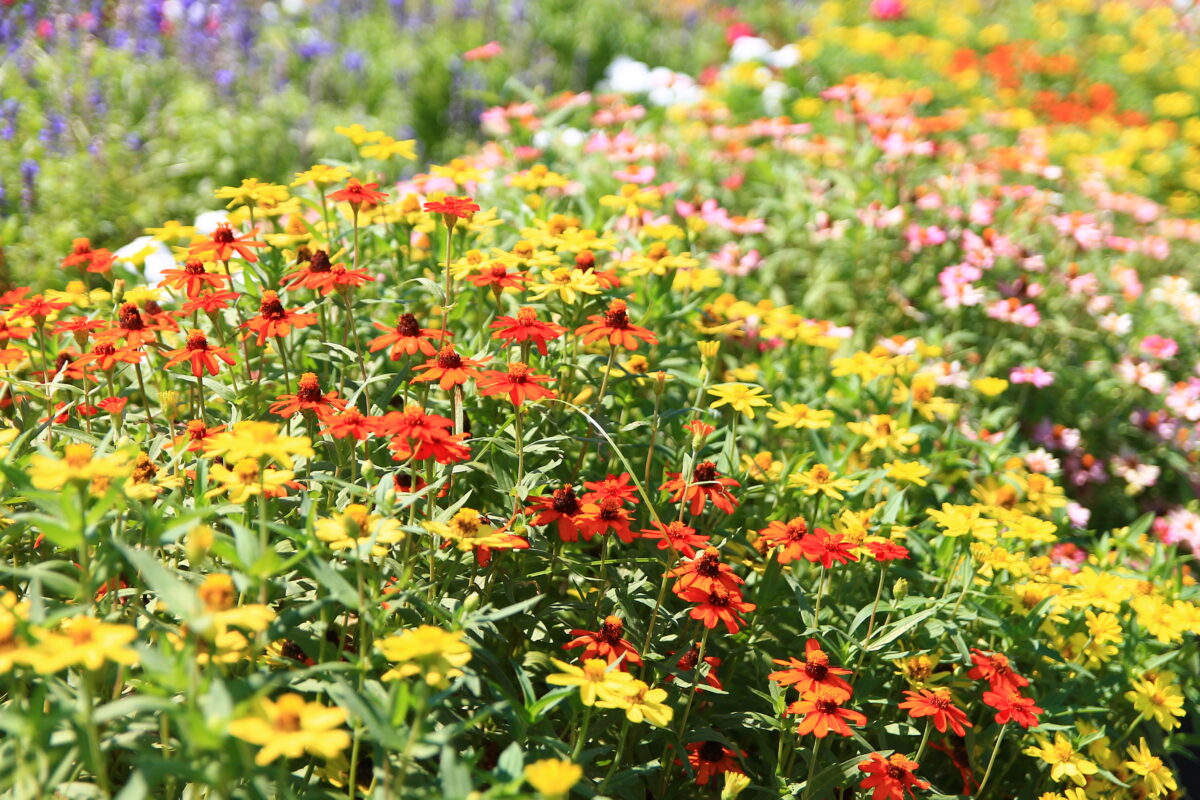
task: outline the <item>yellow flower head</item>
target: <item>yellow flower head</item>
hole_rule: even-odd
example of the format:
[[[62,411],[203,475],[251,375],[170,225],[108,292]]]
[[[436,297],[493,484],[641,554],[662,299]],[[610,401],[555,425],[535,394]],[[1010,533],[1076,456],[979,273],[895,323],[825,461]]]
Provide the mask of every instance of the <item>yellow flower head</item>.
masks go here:
[[[314,454],[308,437],[293,437],[280,434],[280,425],[271,422],[243,421],[234,425],[232,429],[221,432],[205,440],[205,451],[208,456],[221,456],[226,462],[236,462],[245,459],[270,459],[284,467],[291,468],[293,455],[312,459]]]
[[[461,632],[444,630],[435,626],[423,625],[377,641],[376,646],[395,666],[381,677],[384,681],[403,679],[419,674],[429,686],[441,689],[448,686],[450,680],[463,674],[462,668],[471,660],[471,651]]]
[[[399,521],[371,514],[366,506],[359,504],[350,504],[340,513],[316,521],[314,531],[317,538],[329,544],[333,551],[360,549],[369,544],[371,555],[378,558],[388,554],[388,545],[396,544],[405,537]]]
[[[777,409],[766,412],[767,417],[775,423],[774,427],[817,430],[830,427],[834,415],[834,411],[813,409],[804,404],[794,404],[786,402],[781,402]]]
[[[255,759],[257,765],[266,766],[282,755],[286,758],[297,758],[307,753],[328,759],[336,756],[351,744],[349,733],[341,728],[347,717],[346,710],[336,707],[330,708],[314,702],[309,704],[298,693],[283,694],[277,701],[262,700],[259,713],[233,721],[228,728],[229,734],[261,748]]]
[[[587,706],[594,706],[598,700],[619,701],[622,696],[633,690],[633,676],[619,670],[602,659],[588,659],[581,668],[552,658],[552,663],[561,671],[550,675],[546,679],[551,685],[579,687],[581,702]]]
[[[1039,758],[1051,765],[1051,779],[1062,782],[1070,781],[1081,787],[1087,783],[1087,776],[1095,774],[1099,768],[1076,751],[1068,738],[1061,732],[1056,732],[1053,744],[1043,737],[1037,737],[1038,745],[1026,748],[1023,752],[1027,755]]]
[[[551,759],[543,759],[525,766],[524,777],[545,800],[560,800],[567,797],[569,791],[583,778],[583,769],[569,760]]]
[[[713,409],[728,404],[734,411],[744,414],[750,419],[755,419],[755,408],[769,406],[769,396],[761,387],[744,383],[720,383],[709,388],[708,393],[718,399],[710,405]]]

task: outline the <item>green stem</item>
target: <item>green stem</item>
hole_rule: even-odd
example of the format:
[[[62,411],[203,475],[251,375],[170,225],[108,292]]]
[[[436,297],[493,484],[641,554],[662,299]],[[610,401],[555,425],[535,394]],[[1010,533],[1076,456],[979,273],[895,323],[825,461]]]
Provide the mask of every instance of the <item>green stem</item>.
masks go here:
[[[987,785],[999,751],[1001,743],[1007,730],[1008,724],[1002,725],[994,743],[993,750],[982,780],[978,788],[975,793],[975,798],[982,798],[984,790]],[[917,760],[919,764],[919,753]]]

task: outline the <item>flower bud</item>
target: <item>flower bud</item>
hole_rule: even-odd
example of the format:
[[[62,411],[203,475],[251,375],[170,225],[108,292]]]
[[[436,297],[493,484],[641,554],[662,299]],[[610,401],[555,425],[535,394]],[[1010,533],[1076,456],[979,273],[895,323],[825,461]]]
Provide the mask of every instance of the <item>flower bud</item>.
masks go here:
[[[909,587],[908,581],[904,578],[900,578],[893,584],[893,598],[896,600],[903,600],[908,595]]]

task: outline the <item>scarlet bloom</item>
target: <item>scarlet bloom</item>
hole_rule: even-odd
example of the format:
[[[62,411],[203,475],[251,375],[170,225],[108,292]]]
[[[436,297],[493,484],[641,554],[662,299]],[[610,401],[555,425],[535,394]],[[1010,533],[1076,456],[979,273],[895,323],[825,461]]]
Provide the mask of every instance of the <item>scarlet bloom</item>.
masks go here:
[[[808,535],[808,528],[807,521],[802,517],[795,517],[785,523],[781,521],[773,521],[765,528],[759,531],[759,539],[770,546],[779,548],[775,554],[776,559],[782,564],[786,565],[803,556],[802,540]]]
[[[109,329],[109,333],[125,338],[129,345],[134,346],[154,342],[156,338],[155,332],[160,326],[146,323],[135,303],[126,302],[119,307],[117,323]]]
[[[714,547],[708,547],[696,558],[672,569],[666,576],[678,578],[672,589],[678,596],[691,589],[697,589],[707,592],[719,586],[729,591],[737,591],[743,580],[732,572],[732,567],[720,561],[720,552]]]
[[[861,727],[868,720],[862,713],[841,707],[849,698],[845,693],[837,689],[820,685],[814,692],[807,693],[801,699],[787,706],[786,713],[804,716],[799,725],[797,731],[800,736],[811,734],[818,738],[824,738],[830,731],[845,736],[851,736],[850,724]]]
[[[327,412],[323,420],[327,427],[321,430],[320,433],[332,435],[336,440],[352,436],[355,440],[363,441],[370,435],[374,434],[376,430],[376,419],[362,414],[356,407],[351,406],[336,414]]]
[[[440,464],[448,464],[466,460],[471,454],[464,442],[467,433],[452,435],[453,421],[445,417],[427,413],[417,405],[410,405],[402,412],[390,412],[377,419],[375,426],[378,435],[392,436],[389,447],[393,452],[393,458],[399,461],[412,460],[419,461],[432,457]]]
[[[899,704],[900,709],[908,710],[911,717],[915,719],[923,717],[931,717],[934,725],[938,731],[944,733],[948,727],[959,737],[965,736],[965,727],[973,727],[965,713],[954,705],[950,690],[943,687],[934,690],[924,689],[917,691],[905,691],[907,700]]]
[[[105,336],[95,342],[90,352],[81,356],[74,361],[74,366],[87,368],[87,365],[94,365],[107,373],[120,363],[138,364],[145,355],[138,346],[130,344],[123,346],[118,345],[116,338],[112,336]]]
[[[188,300],[182,307],[182,311],[187,314],[191,314],[200,311],[211,314],[229,307],[231,301],[236,301],[240,294],[232,291],[220,291],[216,292],[206,292]]]
[[[327,296],[335,290],[349,291],[349,289],[359,287],[376,279],[370,275],[365,268],[355,269],[347,269],[344,263],[338,263],[331,266],[329,275],[328,284],[322,291],[322,296]]]
[[[189,249],[189,255],[201,256],[209,253],[214,261],[228,261],[236,254],[248,262],[257,262],[257,257],[252,250],[256,248],[263,248],[268,246],[266,242],[253,240],[252,237],[256,231],[240,236],[236,234],[228,223],[220,223],[211,235],[210,240],[192,245]]]
[[[1038,715],[1045,710],[1037,706],[1032,698],[1022,696],[1018,690],[1012,689],[986,691],[983,694],[983,702],[996,710],[995,721],[999,724],[1004,724],[1012,720],[1026,729],[1038,726]]]
[[[220,290],[231,277],[227,275],[207,272],[203,263],[196,259],[188,259],[182,269],[169,269],[163,271],[163,279],[157,286],[179,289],[183,289],[189,298],[194,298],[207,288],[214,290]]]
[[[97,406],[108,413],[115,415],[121,414],[128,402],[128,398],[122,397],[109,397],[100,401]]]
[[[579,537],[579,529],[575,519],[582,511],[582,505],[571,484],[567,484],[553,491],[549,497],[529,497],[532,505],[526,508],[524,514],[529,515],[538,513],[532,524],[540,526],[555,523],[561,542],[576,542]]]
[[[519,271],[509,271],[508,267],[502,262],[493,262],[476,274],[467,276],[467,281],[478,287],[492,287],[497,291],[507,288],[519,290],[523,288],[522,284],[528,280],[526,275]]]
[[[414,370],[425,373],[413,378],[413,382],[437,381],[442,389],[448,391],[472,378],[478,379],[482,376],[478,368],[491,358],[486,356],[479,360],[464,358],[456,352],[453,344],[446,344],[438,351],[437,355],[423,364],[415,366]]]
[[[705,742],[694,742],[686,745],[689,763],[695,773],[695,780],[697,785],[706,786],[715,775],[731,772],[745,775],[744,771],[738,764],[736,760],[738,754],[713,739]]]
[[[805,659],[802,661],[793,657],[784,660],[774,659],[774,663],[787,668],[768,674],[768,678],[783,687],[794,686],[802,695],[814,692],[822,686],[843,693],[846,700],[852,695],[852,687],[841,676],[853,674],[851,670],[844,668],[831,666],[828,655],[822,650],[818,641],[810,638],[806,641]]]
[[[709,424],[697,419],[690,422],[682,426],[686,430],[690,431],[696,439],[703,440],[705,439],[716,430],[715,426]]]
[[[817,528],[809,534],[801,539],[800,546],[804,557],[811,562],[820,563],[823,568],[827,569],[831,568],[834,562],[845,563],[858,560],[857,556],[853,553],[854,545],[839,533],[830,533],[822,528]]]
[[[597,503],[585,503],[580,514],[575,521],[585,540],[590,541],[597,535],[602,535],[611,531],[615,533],[624,544],[630,544],[636,536],[630,529],[631,519],[628,511],[614,498],[607,498]]]
[[[507,371],[488,370],[484,372],[479,384],[480,394],[486,396],[507,393],[512,403],[519,408],[524,402],[556,397],[555,393],[539,384],[551,382],[552,377],[534,373],[529,366],[521,362],[512,362],[507,365]]]
[[[713,462],[703,461],[696,465],[690,480],[683,479],[680,473],[667,472],[669,480],[660,487],[660,491],[671,492],[670,503],[690,503],[690,513],[694,516],[700,515],[709,501],[716,507],[728,514],[732,514],[738,502],[726,487],[736,487],[741,485],[732,478],[721,476]]]
[[[328,198],[336,202],[346,202],[356,207],[363,206],[370,207],[378,204],[389,196],[388,194],[377,191],[379,184],[375,183],[362,184],[357,178],[350,178],[343,189],[329,194]]]
[[[894,542],[888,541],[876,542],[867,542],[865,546],[869,549],[877,561],[884,562],[896,560],[904,560],[910,558],[910,551],[905,547]]]
[[[579,629],[570,632],[574,639],[565,645],[563,649],[585,648],[580,655],[580,663],[592,659],[603,658],[610,664],[620,661],[619,667],[622,671],[626,670],[628,664],[640,664],[642,660],[635,647],[624,638],[623,622],[619,617],[610,615],[603,622],[597,632]]]
[[[79,266],[86,272],[97,273],[104,273],[109,271],[115,259],[115,255],[105,248],[92,249],[89,240],[85,238],[75,238],[73,242],[72,254],[64,258],[62,262],[62,267]]]
[[[1010,691],[1017,691],[1029,685],[1029,681],[1013,670],[1007,657],[1000,653],[986,653],[976,648],[972,648],[971,659],[975,666],[968,672],[968,677],[974,680],[987,679],[992,691],[1002,694],[1006,694]]]
[[[658,539],[657,549],[662,550],[671,549],[681,553],[688,558],[695,557],[696,548],[704,548],[711,537],[699,534],[692,528],[678,521],[672,521],[666,524],[652,520],[650,529],[644,529],[640,532],[643,539]]]
[[[205,445],[205,440],[224,430],[226,426],[222,425],[207,427],[203,420],[197,419],[187,422],[184,434],[174,437],[173,442],[173,447],[178,447],[186,442],[188,446],[185,451],[192,452],[199,452],[203,450]]]
[[[301,329],[317,323],[317,314],[301,312],[295,309],[285,310],[276,292],[268,290],[263,293],[260,303],[260,313],[246,321],[241,327],[249,330],[244,338],[249,338],[252,334],[256,335],[256,344],[261,347],[268,337],[286,337],[292,328]]]
[[[918,778],[912,773],[919,767],[918,763],[910,760],[897,752],[886,758],[878,753],[872,753],[867,761],[860,763],[858,769],[867,775],[858,785],[864,790],[872,790],[872,800],[903,800],[906,792],[911,796],[916,797],[914,789],[928,789],[930,784]]]
[[[678,595],[685,601],[699,604],[688,613],[692,618],[700,621],[709,629],[714,628],[718,622],[723,622],[729,634],[736,634],[745,621],[740,614],[755,610],[756,605],[744,601],[740,592],[729,590],[719,584],[714,586],[708,591],[697,588],[688,589]]]
[[[189,333],[184,347],[166,352],[168,360],[163,366],[169,368],[185,361],[190,361],[193,377],[200,378],[207,369],[210,375],[218,375],[219,368],[218,359],[231,366],[238,363],[226,348],[210,346],[203,331],[194,330]]]
[[[584,488],[588,490],[583,496],[583,501],[597,503],[608,497],[614,497],[622,503],[638,504],[637,488],[631,483],[632,478],[629,473],[624,472],[619,475],[608,474],[603,481],[584,481]]]
[[[387,333],[372,340],[369,345],[370,352],[376,352],[390,346],[390,359],[397,360],[403,355],[414,355],[419,352],[427,356],[435,355],[436,349],[429,339],[443,339],[449,336],[448,332],[438,329],[428,329],[422,328],[414,315],[409,312],[401,315],[395,326],[391,327],[378,322],[373,324],[376,328]]]
[[[27,339],[31,337],[34,331],[34,328],[22,326],[9,326],[7,320],[0,318],[0,342],[4,342],[13,339]],[[65,330],[71,330],[63,327],[67,324],[60,321],[55,326],[52,332],[55,336]],[[84,318],[75,318],[82,319],[92,324],[98,324],[100,328],[105,327],[105,323],[98,321],[91,321]]]
[[[533,342],[537,347],[539,353],[544,356],[548,353],[546,343],[559,337],[567,330],[556,324],[539,320],[534,309],[526,307],[520,309],[515,316],[499,316],[489,327],[497,329],[492,338],[507,340],[511,343]]]
[[[651,345],[658,343],[657,337],[649,330],[632,324],[629,320],[626,301],[615,298],[604,316],[592,315],[587,318],[593,322],[577,328],[576,334],[582,336],[585,344],[589,344],[606,337],[611,346],[621,346],[630,351],[637,350],[639,339]]]
[[[716,669],[721,665],[722,661],[719,657],[711,656],[705,656],[703,660],[707,667],[707,671],[703,678],[704,683],[719,690],[723,690],[723,686],[716,673]],[[676,662],[677,669],[684,672],[689,672],[696,669],[700,661],[698,645],[694,644]],[[674,675],[667,675],[665,679],[667,683],[674,681]],[[700,686],[696,684],[695,692],[703,691]]]
[[[333,291],[332,284],[332,272],[333,266],[326,251],[318,249],[310,254],[307,260],[301,268],[282,277],[280,283],[281,287],[292,289],[300,287],[321,291],[323,295],[328,295]]]
[[[43,295],[37,294],[28,298],[17,301],[8,316],[9,321],[28,316],[40,322],[60,310],[67,307],[70,303],[64,302],[47,300]]]
[[[326,421],[331,412],[344,410],[347,402],[337,398],[337,391],[332,391],[322,394],[319,384],[318,377],[315,373],[307,372],[300,377],[296,394],[279,396],[269,409],[273,413],[286,418],[306,411],[314,413],[319,420]]]
[[[69,320],[57,321],[52,331],[53,335],[70,334],[81,344],[87,341],[93,331],[101,331],[108,327],[108,323],[102,320],[93,319],[86,317],[75,317]],[[5,321],[0,318],[0,341],[12,338],[28,338],[33,328],[16,328],[8,327]]]
[[[467,196],[460,197],[452,196],[446,196],[441,200],[424,203],[424,210],[429,213],[440,214],[445,218],[448,226],[453,225],[458,218],[467,219],[480,210],[480,206]]]

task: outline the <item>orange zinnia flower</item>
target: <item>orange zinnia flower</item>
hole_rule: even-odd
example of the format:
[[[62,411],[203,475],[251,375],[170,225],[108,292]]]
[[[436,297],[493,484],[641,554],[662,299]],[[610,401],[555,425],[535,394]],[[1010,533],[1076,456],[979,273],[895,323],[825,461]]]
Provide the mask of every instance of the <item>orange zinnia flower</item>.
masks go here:
[[[695,780],[698,785],[704,786],[716,775],[731,772],[745,775],[744,771],[737,763],[735,759],[738,754],[726,747],[719,741],[711,740],[703,742],[693,742],[686,745],[689,763],[696,775]]]
[[[1002,725],[1012,720],[1027,729],[1038,725],[1038,715],[1044,712],[1043,708],[1038,707],[1033,699],[1022,695],[1017,689],[1008,688],[1000,691],[984,691],[983,696],[984,703],[996,710],[995,722]]]
[[[707,502],[711,500],[714,506],[731,515],[739,502],[728,492],[727,486],[740,486],[739,482],[731,478],[721,476],[712,461],[703,461],[696,465],[690,481],[682,478],[680,473],[668,472],[668,481],[660,487],[660,491],[671,492],[670,502],[675,503],[690,502],[690,513],[694,516],[701,515]]]
[[[327,426],[319,432],[330,435],[337,439],[352,437],[359,442],[376,433],[377,425],[376,418],[364,415],[355,407],[350,406],[337,414],[328,413],[323,420]]]
[[[873,790],[871,800],[903,800],[905,793],[915,797],[914,789],[928,789],[930,784],[915,777],[913,772],[920,765],[899,753],[895,753],[886,758],[878,753],[871,753],[868,760],[860,763],[858,769],[867,775],[859,784],[860,788]]]
[[[230,301],[236,301],[240,295],[231,291],[218,291],[216,292],[206,292],[188,300],[182,307],[183,312],[190,314],[200,311],[211,314],[229,307]]]
[[[220,223],[211,235],[210,240],[192,245],[189,249],[189,255],[202,255],[210,252],[213,259],[219,261],[228,261],[236,254],[248,262],[254,263],[258,260],[253,252],[253,248],[263,248],[268,246],[266,242],[253,240],[251,237],[258,231],[252,231],[248,234],[239,237],[228,223]]]
[[[708,547],[696,558],[672,569],[666,576],[678,578],[671,591],[679,595],[691,589],[710,591],[719,585],[729,591],[737,591],[739,584],[743,584],[744,580],[732,572],[732,567],[720,560],[720,551],[714,547]]]
[[[442,215],[448,227],[454,225],[458,218],[467,219],[481,210],[479,205],[475,203],[471,197],[465,196],[460,197],[452,196],[446,196],[441,200],[424,203],[424,211]]]
[[[580,663],[587,660],[601,658],[612,664],[619,661],[619,669],[626,670],[629,664],[641,664],[642,660],[635,647],[623,637],[624,633],[623,622],[619,617],[610,615],[603,622],[597,632],[579,629],[570,632],[574,639],[565,645],[563,649],[585,648],[580,655]]]
[[[1017,691],[1029,685],[1029,681],[1013,670],[1006,655],[999,653],[986,653],[976,648],[972,648],[971,659],[975,666],[968,672],[968,677],[974,680],[984,679],[988,681],[992,691],[1005,694],[1009,691]]]
[[[469,448],[463,443],[469,434],[464,433],[455,435],[450,433],[453,427],[453,420],[434,414],[428,414],[417,405],[410,405],[402,412],[390,412],[376,420],[376,430],[378,434],[392,437],[389,446],[393,453],[393,458],[399,461],[412,460],[419,461],[432,457],[440,464],[447,464],[465,460],[470,456]]]
[[[808,533],[807,521],[802,517],[797,516],[786,522],[776,521],[769,523],[767,527],[759,531],[760,540],[777,549],[775,556],[779,563],[785,565],[803,556],[801,542]]]
[[[623,503],[639,504],[637,488],[631,484],[632,478],[628,472],[624,472],[619,475],[608,474],[603,481],[584,481],[584,488],[588,490],[582,497],[583,501],[597,503],[608,497],[613,497]]]
[[[375,183],[362,184],[357,178],[350,178],[343,189],[329,194],[328,198],[335,202],[346,202],[357,208],[361,206],[371,207],[378,204],[389,196],[388,194],[377,191],[379,184]]]
[[[523,362],[512,362],[507,365],[507,371],[489,370],[483,373],[479,386],[480,394],[486,396],[507,393],[512,403],[519,408],[524,402],[556,397],[555,392],[540,385],[552,381],[552,377],[535,373]]]
[[[534,309],[526,307],[520,309],[515,316],[500,316],[489,326],[498,330],[492,337],[518,343],[531,341],[536,345],[539,353],[544,356],[548,353],[546,343],[559,337],[567,330],[556,324],[539,320]]]
[[[218,359],[231,366],[238,363],[226,348],[210,346],[203,331],[194,330],[189,333],[184,347],[166,352],[168,360],[163,367],[168,368],[174,366],[186,360],[190,362],[193,376],[199,379],[207,369],[210,375],[218,375],[219,368]]]
[[[329,288],[332,278],[332,266],[329,255],[326,251],[318,249],[309,255],[306,265],[297,270],[282,277],[280,281],[281,287],[294,290],[297,286],[314,290],[319,290],[326,294],[333,290]]]
[[[8,316],[9,321],[28,316],[33,318],[40,323],[54,313],[70,305],[68,302],[53,301],[47,300],[42,294],[37,294],[30,297],[16,302]]]
[[[697,533],[695,529],[685,525],[678,521],[672,521],[666,524],[652,520],[650,529],[642,529],[641,538],[658,540],[657,549],[662,550],[671,549],[679,552],[689,558],[694,558],[697,548],[704,548],[711,537]]]
[[[129,345],[134,346],[150,343],[156,340],[155,330],[161,329],[161,325],[147,324],[136,304],[126,302],[119,307],[117,323],[110,328],[108,332],[125,338]]]
[[[398,360],[403,354],[414,355],[419,352],[427,356],[433,356],[436,351],[433,345],[428,339],[443,339],[450,335],[446,330],[421,328],[414,314],[406,313],[401,315],[393,328],[378,322],[374,323],[374,327],[387,333],[372,340],[369,345],[370,352],[375,352],[391,346],[390,356],[391,360]]]
[[[907,700],[899,704],[900,709],[907,710],[914,719],[922,717],[932,717],[933,723],[938,731],[944,733],[948,726],[959,737],[965,736],[965,727],[973,727],[964,712],[955,706],[949,689],[943,687],[935,690],[923,689],[919,691],[905,691]]]
[[[505,264],[501,262],[494,262],[488,266],[484,268],[477,274],[467,276],[467,281],[478,287],[493,287],[494,291],[498,292],[504,288],[521,289],[523,284],[528,278],[523,272],[517,271],[510,272]]]
[[[774,663],[788,668],[770,673],[767,678],[784,687],[793,686],[802,694],[810,693],[822,686],[841,692],[848,699],[852,693],[852,687],[840,676],[853,674],[851,670],[845,668],[831,666],[828,655],[822,650],[818,641],[811,638],[806,641],[805,657],[804,661],[791,657],[785,660],[773,659]]]
[[[0,318],[0,342],[7,341],[11,339],[30,339],[35,328],[20,326],[9,326],[7,320]],[[72,323],[65,323],[59,320],[52,331],[53,336],[66,331],[73,331],[78,328],[70,327]],[[88,326],[106,327],[106,323],[78,317],[74,320],[84,320]]]
[[[182,269],[169,269],[163,271],[163,279],[157,286],[180,289],[184,289],[187,296],[193,298],[199,295],[206,287],[215,290],[220,290],[226,281],[230,280],[230,276],[221,274],[207,272],[202,261],[189,258]]]
[[[849,699],[844,693],[836,689],[820,685],[815,691],[807,694],[787,707],[786,713],[804,716],[797,729],[799,735],[811,734],[818,738],[824,738],[831,731],[844,736],[851,736],[851,731],[848,723],[858,726],[864,725],[867,720],[863,713],[844,708],[840,705]]]
[[[823,568],[827,569],[831,568],[834,562],[845,563],[859,560],[852,550],[856,546],[839,533],[830,533],[822,528],[817,528],[809,534],[803,537],[800,542],[802,553],[807,560],[814,563],[820,563]]]
[[[709,629],[715,628],[718,622],[723,622],[729,634],[736,634],[745,621],[740,614],[755,610],[756,605],[744,601],[740,592],[729,590],[718,584],[707,591],[697,588],[688,589],[678,595],[685,601],[699,604],[688,612],[690,617],[700,621]]]
[[[608,497],[598,503],[585,503],[580,514],[575,521],[585,540],[590,541],[597,535],[603,535],[612,530],[624,544],[630,544],[636,536],[629,528],[632,520],[627,510],[616,500]]]
[[[482,376],[478,368],[491,358],[486,356],[479,360],[464,358],[456,352],[453,344],[446,344],[438,351],[437,355],[425,363],[414,367],[414,370],[425,373],[413,378],[413,382],[437,381],[442,389],[448,391],[456,385],[460,385],[473,378],[478,379]]]
[[[533,497],[529,498],[532,505],[526,508],[524,514],[531,515],[537,511],[538,515],[531,524],[539,526],[555,523],[560,540],[564,542],[576,542],[579,537],[579,529],[575,519],[582,511],[582,506],[571,484],[566,485],[553,491],[549,497]]]
[[[272,413],[286,418],[307,411],[311,412],[324,422],[333,411],[343,411],[346,406],[346,401],[337,398],[337,391],[332,391],[322,394],[317,376],[314,372],[303,373],[299,380],[297,393],[292,395],[282,395],[268,408]]]
[[[184,434],[174,437],[172,447],[178,447],[184,443],[188,443],[186,452],[201,452],[204,448],[205,440],[224,430],[226,426],[222,425],[207,427],[203,420],[198,419],[187,422]]]
[[[91,351],[74,360],[74,366],[84,366],[93,364],[103,371],[110,371],[119,363],[138,364],[146,354],[137,345],[130,343],[119,347],[115,336],[104,336],[95,342]]]
[[[657,337],[649,330],[632,324],[628,319],[627,305],[624,300],[616,299],[611,302],[609,308],[603,317],[596,315],[588,316],[592,323],[577,328],[576,334],[583,336],[584,344],[590,344],[602,338],[607,338],[611,346],[621,346],[630,351],[637,350],[639,339],[651,345],[658,343]]]
[[[268,290],[263,293],[260,303],[260,314],[246,321],[241,327],[249,330],[243,337],[248,339],[253,334],[257,335],[256,344],[261,347],[268,337],[286,337],[292,328],[301,329],[317,323],[317,314],[301,312],[295,309],[285,310],[276,292]]]

